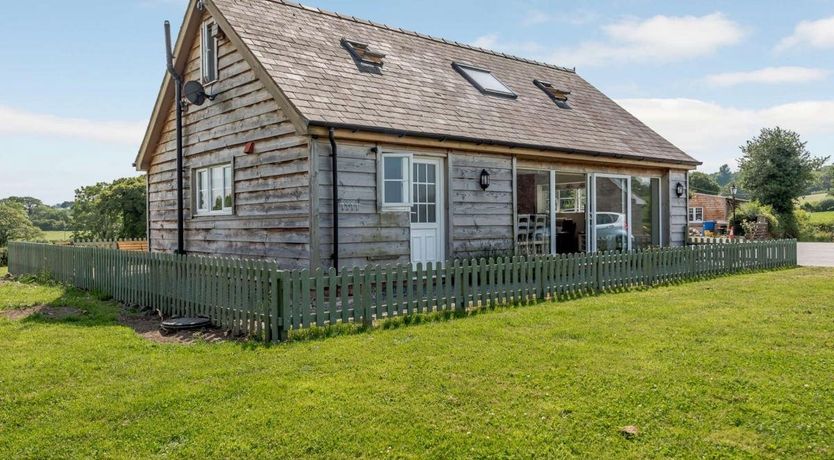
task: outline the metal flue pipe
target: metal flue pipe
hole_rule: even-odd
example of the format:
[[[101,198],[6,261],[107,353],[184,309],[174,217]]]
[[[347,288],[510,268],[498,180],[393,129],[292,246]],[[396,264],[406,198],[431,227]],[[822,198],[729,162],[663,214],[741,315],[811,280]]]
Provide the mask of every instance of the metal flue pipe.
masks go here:
[[[183,151],[182,118],[183,107],[182,100],[182,78],[176,71],[174,64],[171,40],[170,23],[167,19],[164,23],[165,37],[167,69],[173,80],[175,85],[176,127],[176,170],[177,192],[177,254],[185,254],[184,243],[184,208],[183,163]]]

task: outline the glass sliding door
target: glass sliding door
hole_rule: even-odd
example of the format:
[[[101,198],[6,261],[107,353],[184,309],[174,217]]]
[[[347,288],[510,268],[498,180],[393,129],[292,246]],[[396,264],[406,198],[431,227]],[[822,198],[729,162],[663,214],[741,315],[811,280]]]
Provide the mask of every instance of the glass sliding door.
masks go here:
[[[585,252],[587,247],[586,239],[587,235],[586,217],[587,195],[586,174],[555,171],[555,231],[556,239],[555,248],[557,253],[561,254]]]
[[[589,213],[589,229],[591,230],[590,247],[591,251],[627,251],[631,249],[632,239],[630,229],[630,177],[613,175],[593,174],[590,179],[589,188],[591,192],[590,203],[592,212]]]
[[[553,236],[551,229],[553,210],[551,197],[554,192],[552,188],[551,171],[525,170],[520,169],[517,173],[516,188],[517,197],[516,246],[518,253],[524,255],[552,254]]]
[[[632,249],[642,249],[652,247],[660,247],[662,243],[662,226],[661,211],[662,207],[660,191],[660,178],[633,176],[631,180],[631,215],[633,243]]]

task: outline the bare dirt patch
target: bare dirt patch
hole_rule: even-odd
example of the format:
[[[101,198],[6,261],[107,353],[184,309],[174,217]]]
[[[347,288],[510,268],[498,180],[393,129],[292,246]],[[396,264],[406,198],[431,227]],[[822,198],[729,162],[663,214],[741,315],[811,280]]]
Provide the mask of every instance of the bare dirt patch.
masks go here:
[[[187,330],[167,333],[163,334],[160,330],[161,319],[157,316],[143,315],[124,311],[120,313],[118,321],[121,325],[131,328],[140,336],[147,340],[159,343],[176,344],[190,344],[201,342],[216,343],[231,340],[224,332],[218,329],[209,329]]]
[[[83,315],[85,311],[72,307],[59,307],[45,306],[44,305],[31,307],[7,310],[0,312],[0,316],[10,320],[21,320],[37,314],[45,318],[56,320],[61,320],[70,317]]]

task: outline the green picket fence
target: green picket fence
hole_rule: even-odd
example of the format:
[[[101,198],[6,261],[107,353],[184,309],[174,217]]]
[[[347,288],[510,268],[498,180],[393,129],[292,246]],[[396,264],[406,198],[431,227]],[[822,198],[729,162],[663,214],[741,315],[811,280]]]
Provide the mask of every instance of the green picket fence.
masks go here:
[[[172,316],[207,316],[218,326],[239,333],[260,336],[267,340],[285,340],[291,330],[347,323],[371,325],[374,321],[413,314],[527,303],[576,295],[677,282],[751,270],[796,266],[796,240],[774,240],[769,241],[691,246],[676,248],[651,249],[621,253],[607,253],[455,260],[440,264],[407,264],[346,269],[338,273],[333,269],[283,271],[268,262],[238,259],[120,251],[116,250],[13,242],[9,247],[9,267],[12,274],[50,273],[57,280],[85,289],[102,291],[127,304],[152,307]]]

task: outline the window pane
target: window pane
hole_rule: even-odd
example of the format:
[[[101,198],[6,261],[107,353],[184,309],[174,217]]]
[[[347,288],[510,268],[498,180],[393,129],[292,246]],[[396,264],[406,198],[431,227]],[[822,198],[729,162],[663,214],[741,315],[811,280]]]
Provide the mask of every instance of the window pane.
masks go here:
[[[595,182],[595,188],[597,217],[595,230],[596,236],[596,246],[598,251],[620,251],[627,250],[630,237],[627,222],[628,191],[627,187],[628,183],[627,179],[623,178],[598,177]]]
[[[405,203],[403,189],[403,185],[402,181],[392,181],[386,180],[384,183],[384,202],[390,204]]]
[[[403,164],[406,158],[400,157],[384,157],[383,161],[384,163],[384,180],[400,180],[404,179],[403,174]]]
[[[660,183],[659,178],[639,177],[632,177],[631,183],[632,195],[631,201],[632,223],[632,242],[634,250],[660,245],[660,201],[659,197]]]
[[[214,81],[217,77],[216,60],[216,42],[214,38],[215,25],[212,23],[208,23],[203,26],[202,41],[202,60],[203,80],[206,82]]]
[[[494,76],[490,72],[461,66],[460,69],[483,90],[488,91],[496,92],[509,95],[514,95],[513,91],[503,84]]]
[[[519,170],[517,174],[516,186],[517,200],[517,239],[516,246],[521,254],[551,254],[551,234],[552,230],[550,208],[550,171]]]
[[[232,171],[231,166],[227,166],[223,168],[224,176],[224,208],[230,209],[232,206]]]
[[[223,209],[223,172],[222,168],[214,167],[216,168],[211,168],[211,193],[212,211],[219,211]]]

